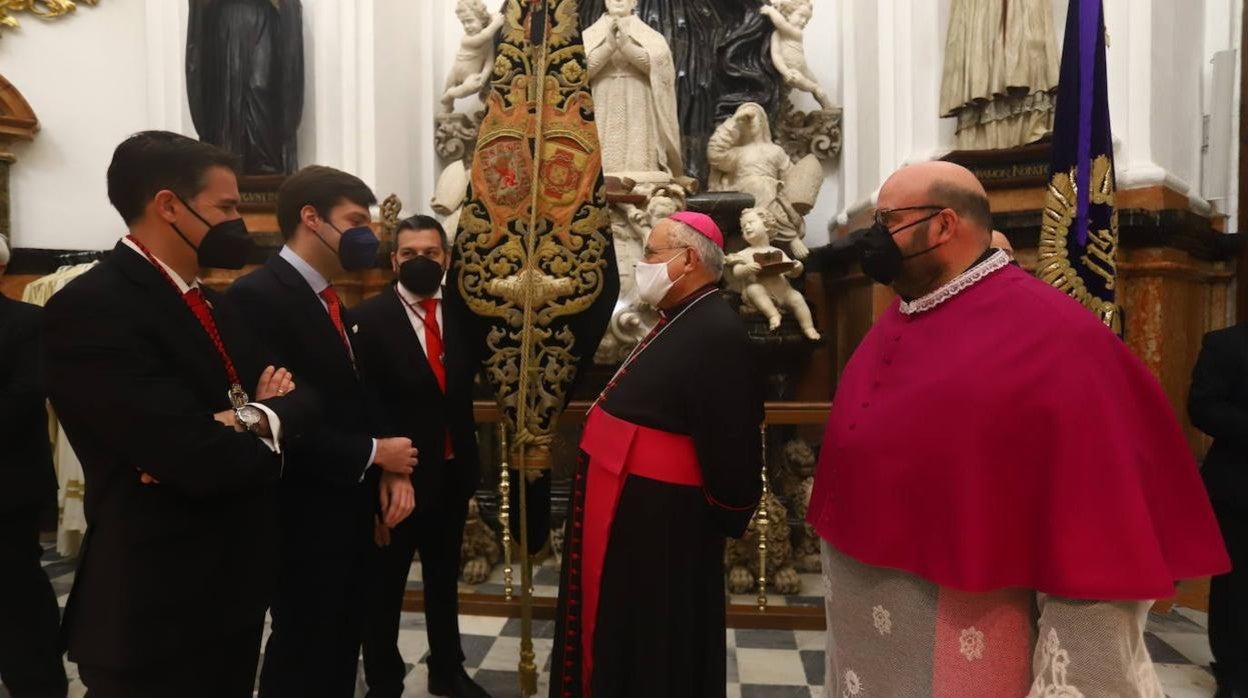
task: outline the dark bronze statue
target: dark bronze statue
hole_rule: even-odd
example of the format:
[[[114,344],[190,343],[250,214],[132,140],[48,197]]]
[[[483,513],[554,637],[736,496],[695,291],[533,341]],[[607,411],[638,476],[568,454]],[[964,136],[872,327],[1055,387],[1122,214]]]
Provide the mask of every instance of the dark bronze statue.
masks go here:
[[[304,86],[301,0],[191,0],[187,42],[186,73],[190,111],[200,138],[240,156],[244,175],[288,174],[297,170],[296,135],[302,113]]]

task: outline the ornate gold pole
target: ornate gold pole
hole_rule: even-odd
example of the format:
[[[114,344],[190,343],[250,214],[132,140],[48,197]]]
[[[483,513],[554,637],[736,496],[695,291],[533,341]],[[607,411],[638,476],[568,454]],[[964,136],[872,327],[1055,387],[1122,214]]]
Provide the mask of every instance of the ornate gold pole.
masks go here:
[[[508,434],[505,420],[499,420],[498,425],[498,432],[501,455],[499,492],[500,498],[499,519],[502,529],[502,542],[504,554],[504,595],[506,601],[512,601],[513,594],[512,540],[510,518],[510,498],[511,488],[508,457],[509,449]]]
[[[765,612],[768,606],[767,583],[767,535],[770,523],[768,514],[767,503],[770,491],[767,475],[767,446],[766,425],[762,424],[760,428],[762,465],[761,474],[762,487],[759,508],[757,512],[756,527],[758,535],[759,565],[759,572],[757,577],[758,591],[758,608],[759,612]]]
[[[518,668],[521,686],[521,695],[526,698],[537,693],[537,672],[532,637],[532,563],[528,546],[527,497],[527,472],[522,470],[519,474],[520,524],[521,576],[522,591],[521,596],[521,648]],[[525,463],[521,461],[522,468]]]
[[[521,645],[518,669],[522,695],[526,698],[537,693],[537,671],[532,636],[532,562],[529,550],[527,488],[531,469],[540,469],[543,464],[549,465],[549,450],[545,443],[535,442],[535,435],[529,431],[528,414],[529,383],[540,369],[533,358],[535,285],[540,274],[536,258],[541,177],[534,174],[530,186],[528,227],[525,231],[525,266],[520,273],[524,299],[519,382],[516,399],[517,450],[515,456],[519,470],[521,576]],[[536,4],[535,16],[530,16],[531,23],[542,22],[542,41],[539,45],[529,44],[538,52],[533,62],[537,79],[529,83],[529,98],[535,106],[534,120],[533,173],[540,173],[543,153],[543,119],[545,108],[545,76],[547,68],[546,38],[550,27],[545,8]]]

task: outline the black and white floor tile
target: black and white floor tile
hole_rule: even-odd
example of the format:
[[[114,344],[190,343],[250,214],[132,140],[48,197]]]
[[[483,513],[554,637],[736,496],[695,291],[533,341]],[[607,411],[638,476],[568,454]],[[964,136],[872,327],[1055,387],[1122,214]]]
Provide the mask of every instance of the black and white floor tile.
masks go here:
[[[728,629],[727,635],[729,698],[821,697],[824,667],[824,636],[823,632]],[[1207,639],[1205,613],[1179,607],[1164,615],[1152,615],[1146,640],[1169,698],[1197,698],[1213,696],[1214,682],[1207,668],[1211,660]],[[493,617],[467,616],[460,618],[467,672],[496,698],[519,696],[517,665],[520,647],[520,620]],[[425,660],[428,648],[423,615],[404,613],[400,633],[400,648],[410,665],[404,697],[427,696]],[[534,621],[535,660],[540,670],[538,696],[546,695],[550,654],[555,626],[552,621]],[[50,549],[43,561],[63,608],[72,581],[74,560],[63,559]],[[549,564],[535,571],[535,593],[552,596],[557,588],[557,574]],[[821,598],[811,594],[771,600],[776,605],[819,605]],[[485,584],[474,588],[479,593],[502,593],[501,569]],[[71,679],[70,698],[79,698],[86,692],[69,664]],[[419,588],[419,565],[414,563],[410,587]],[[362,671],[357,696],[364,696]],[[0,698],[11,698],[1,685]],[[738,601],[747,603],[753,598],[742,596]]]

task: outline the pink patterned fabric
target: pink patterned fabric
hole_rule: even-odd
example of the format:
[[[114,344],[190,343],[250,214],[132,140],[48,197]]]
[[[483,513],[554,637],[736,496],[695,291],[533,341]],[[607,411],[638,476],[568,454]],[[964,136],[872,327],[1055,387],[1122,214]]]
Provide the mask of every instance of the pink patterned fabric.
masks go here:
[[[1008,696],[1025,696],[1031,681],[1031,664],[1033,643],[1032,612],[1034,594],[1019,589],[975,594],[946,588],[939,589],[936,616],[932,695],[954,698],[977,695]]]

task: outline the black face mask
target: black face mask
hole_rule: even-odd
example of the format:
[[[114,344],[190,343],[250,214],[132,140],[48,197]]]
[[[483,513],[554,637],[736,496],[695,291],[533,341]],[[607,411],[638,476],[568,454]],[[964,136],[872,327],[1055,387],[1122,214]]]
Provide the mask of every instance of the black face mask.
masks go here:
[[[419,255],[403,262],[399,267],[398,277],[401,284],[410,292],[419,296],[432,296],[440,286],[444,273],[443,267],[428,257]]]
[[[915,253],[904,256],[893,237],[906,229],[927,221],[940,214],[937,212],[892,231],[879,222],[873,224],[865,235],[858,239],[856,243],[859,252],[862,270],[870,278],[883,285],[891,285],[901,271],[904,261],[926,254],[940,247],[942,242]]]
[[[227,220],[213,226],[179,196],[179,199],[187,209],[209,228],[198,246],[192,244],[185,234],[174,223],[170,224],[179,237],[189,246],[196,250],[199,267],[237,270],[244,266],[254,245],[253,241],[242,218]]]

